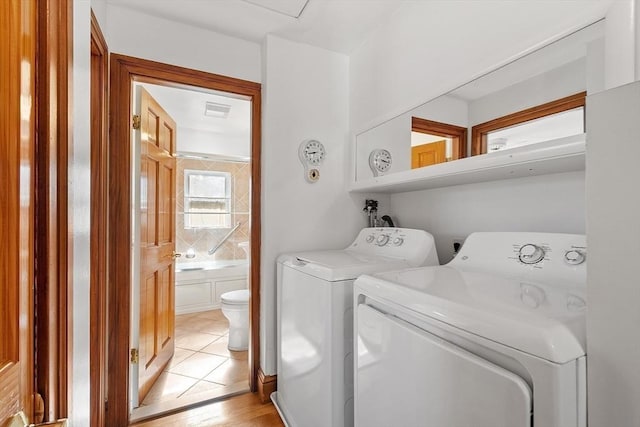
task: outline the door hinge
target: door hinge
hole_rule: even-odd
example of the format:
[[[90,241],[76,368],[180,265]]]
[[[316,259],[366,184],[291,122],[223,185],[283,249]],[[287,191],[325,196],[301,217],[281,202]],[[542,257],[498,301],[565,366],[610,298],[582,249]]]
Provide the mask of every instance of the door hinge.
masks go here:
[[[133,129],[140,129],[141,123],[141,119],[140,115],[133,115]]]
[[[139,362],[139,350],[136,348],[134,348],[130,350],[130,362],[133,364],[138,364]]]

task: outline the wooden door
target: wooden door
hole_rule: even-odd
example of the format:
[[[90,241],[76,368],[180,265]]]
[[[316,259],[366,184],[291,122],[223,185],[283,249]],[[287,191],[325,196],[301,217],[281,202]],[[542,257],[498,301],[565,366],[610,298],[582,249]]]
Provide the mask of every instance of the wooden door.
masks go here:
[[[439,163],[445,162],[446,158],[446,140],[435,142],[412,147],[411,154],[412,169],[432,165]]]
[[[33,227],[34,179],[35,49],[35,2],[20,0],[1,0],[0,6],[0,92],[2,99],[0,110],[0,180],[2,187],[0,198],[0,243],[3,252],[0,258],[0,425],[4,426],[9,418],[22,411],[30,421],[34,421],[33,321],[34,313],[32,288],[34,272]]]
[[[141,151],[140,203],[141,209],[140,228],[141,232],[140,247],[141,254],[139,348],[139,401],[141,402],[174,353],[174,263],[175,243],[175,175],[176,165],[175,154],[176,126],[174,121],[158,103],[144,89],[140,88],[141,109],[140,113]]]

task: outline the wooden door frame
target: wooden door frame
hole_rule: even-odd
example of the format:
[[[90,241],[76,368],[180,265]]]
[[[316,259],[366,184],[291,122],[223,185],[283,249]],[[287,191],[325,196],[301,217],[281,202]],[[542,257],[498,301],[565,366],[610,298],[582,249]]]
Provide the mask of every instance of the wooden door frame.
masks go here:
[[[90,250],[92,254],[90,270],[90,408],[92,426],[105,426],[106,377],[107,309],[107,288],[108,280],[107,271],[108,201],[107,197],[108,185],[108,158],[107,154],[108,142],[108,47],[95,15],[92,10],[91,15],[91,178]]]
[[[9,361],[19,352],[20,372],[9,386],[1,384],[3,404],[10,398],[11,387],[18,385],[24,388],[20,391],[21,405],[31,422],[39,422],[68,416],[68,400],[71,377],[71,284],[69,272],[73,269],[69,234],[71,230],[68,221],[68,153],[71,147],[70,91],[72,78],[72,0],[41,0],[7,2],[8,9],[3,9],[3,61],[16,61],[8,63],[10,71],[3,76],[8,87],[6,103],[7,113],[3,111],[3,131],[9,142],[3,145],[3,163],[2,174],[7,200],[17,201],[20,211],[13,212],[11,206],[2,204],[2,219],[12,232],[26,227],[24,240],[13,239],[11,234],[1,236],[5,242],[2,273],[8,284],[20,282],[21,290],[6,286],[0,293],[14,292],[0,297],[12,310],[18,306],[23,315],[13,317],[14,312],[0,314],[3,326],[20,328],[13,340],[15,347],[4,349],[0,358],[6,358],[5,351],[9,350]],[[19,409],[0,404],[0,424],[4,423],[6,412]],[[22,129],[15,133],[15,123],[4,123],[15,118],[16,113]],[[18,346],[23,334],[27,335],[25,346]]]
[[[69,223],[68,206],[68,154],[72,146],[70,103],[72,80],[72,64],[73,32],[72,28],[73,4],[72,0],[45,0],[36,2],[37,14],[36,80],[35,109],[36,134],[35,155],[35,231],[34,235],[35,257],[34,296],[35,353],[34,357],[35,391],[43,397],[43,420],[49,421],[68,416],[68,400],[71,383],[71,328],[73,324],[71,294],[72,249],[69,236],[72,231]]]
[[[129,425],[129,363],[132,261],[131,256],[131,221],[127,221],[131,214],[132,141],[131,137],[132,121],[132,86],[134,82],[143,82],[176,87],[198,87],[247,96],[252,102],[251,169],[251,265],[249,276],[251,297],[250,307],[249,383],[251,391],[257,391],[260,351],[259,327],[260,291],[261,202],[261,84],[157,62],[111,53],[110,65],[109,132],[109,216],[108,263],[109,286],[108,295],[109,312],[108,317],[108,408],[106,414],[107,425]]]
[[[462,159],[466,157],[467,149],[467,128],[455,125],[425,119],[413,116],[412,119],[412,132],[416,132],[457,139],[457,142],[452,145],[452,160]]]

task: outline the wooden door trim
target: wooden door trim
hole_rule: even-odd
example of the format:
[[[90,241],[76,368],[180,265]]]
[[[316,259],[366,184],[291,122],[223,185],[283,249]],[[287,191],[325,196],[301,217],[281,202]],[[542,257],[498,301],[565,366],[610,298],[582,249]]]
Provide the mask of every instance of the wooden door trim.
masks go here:
[[[111,54],[110,65],[110,88],[109,207],[108,271],[110,282],[108,297],[109,302],[108,335],[108,409],[106,415],[108,425],[127,425],[129,421],[129,358],[131,301],[130,297],[131,273],[131,223],[125,219],[130,218],[131,206],[131,170],[132,82],[137,81],[176,87],[193,86],[247,96],[252,102],[251,179],[251,216],[250,321],[251,339],[249,350],[250,389],[256,392],[260,353],[259,336],[260,280],[261,154],[261,84],[118,54]]]
[[[467,149],[467,128],[463,127],[416,117],[412,117],[412,131],[416,132],[429,134],[456,139],[457,142],[453,144],[452,151],[452,160],[460,159],[466,157]]]
[[[107,290],[107,243],[108,229],[107,192],[108,109],[108,47],[96,17],[92,10],[91,15],[91,165],[91,183],[90,250],[93,255],[90,270],[90,403],[91,425],[98,426],[105,425],[106,375],[106,348],[107,332],[106,328]]]
[[[70,298],[71,292],[70,272],[73,268],[70,253],[68,210],[68,153],[71,145],[69,104],[72,73],[72,0],[46,0],[37,3],[36,119],[35,212],[35,231],[34,235],[35,257],[34,295],[35,301],[35,389],[44,399],[44,421],[51,421],[68,416],[68,392],[70,385],[70,371],[72,310]]]
[[[547,116],[580,107],[586,106],[586,92],[581,92],[576,94],[526,109],[504,116],[476,125],[472,127],[472,156],[487,153],[487,134],[490,132]]]

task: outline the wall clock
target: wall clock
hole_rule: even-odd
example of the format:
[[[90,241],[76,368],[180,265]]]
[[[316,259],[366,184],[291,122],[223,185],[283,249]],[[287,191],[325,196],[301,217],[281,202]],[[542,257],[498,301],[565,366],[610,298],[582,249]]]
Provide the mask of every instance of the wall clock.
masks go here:
[[[314,183],[319,180],[320,174],[318,167],[325,159],[326,153],[325,149],[322,143],[316,140],[311,139],[303,141],[300,145],[298,152],[300,160],[305,170],[305,179],[309,182]]]
[[[369,164],[374,176],[378,176],[382,175],[387,172],[390,168],[392,164],[392,158],[391,154],[388,150],[384,149],[375,149],[371,151],[369,158]]]

